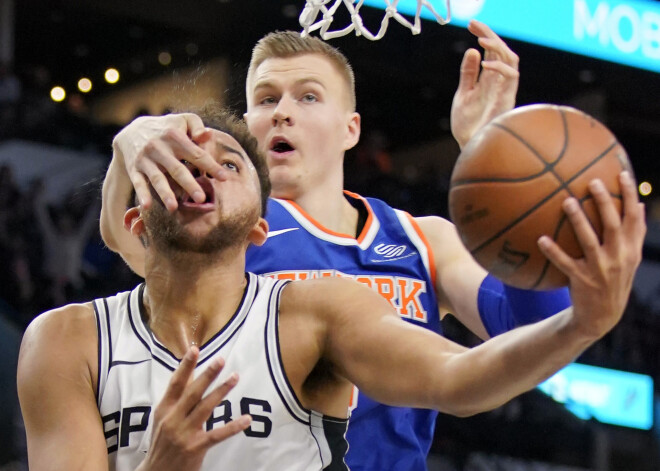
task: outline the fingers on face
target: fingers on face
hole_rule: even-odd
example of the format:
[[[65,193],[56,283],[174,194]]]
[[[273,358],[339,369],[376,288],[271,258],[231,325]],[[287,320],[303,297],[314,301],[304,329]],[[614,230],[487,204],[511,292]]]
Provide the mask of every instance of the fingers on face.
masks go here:
[[[194,140],[201,134],[205,132],[206,128],[201,118],[195,114],[189,113],[183,113],[181,116],[185,121],[189,136]]]
[[[162,168],[154,162],[145,160],[141,165],[141,172],[144,174],[158,196],[169,211],[174,211],[178,206],[175,195],[165,174]],[[145,188],[139,188],[135,185],[136,193],[140,201],[143,205],[143,195],[148,195],[151,200],[151,195],[149,187],[145,180]]]
[[[152,202],[151,193],[149,188],[149,184],[147,179],[143,173],[138,173],[130,176],[131,182],[136,192],[137,198],[141,207],[147,209],[151,206]]]
[[[177,162],[181,160],[186,160],[196,167],[202,172],[213,174],[217,173],[221,168],[213,156],[186,134],[182,133],[176,129],[169,129],[163,136],[164,142],[168,144],[169,148]],[[197,139],[200,136],[205,136],[209,134],[209,130],[205,128],[197,133]],[[169,163],[172,159],[167,158],[168,161],[158,162],[167,168]]]
[[[205,198],[204,192],[195,179],[188,168],[181,161],[186,160],[203,172],[215,174],[222,170],[220,166],[210,154],[193,142],[185,132],[176,128],[170,128],[158,139],[152,139],[145,146],[143,151],[145,158],[139,159],[136,165],[138,171],[144,174],[151,183],[168,210],[172,211],[177,208],[175,196],[164,174],[166,171],[196,202],[203,202]],[[144,196],[145,191],[141,189],[139,196]]]

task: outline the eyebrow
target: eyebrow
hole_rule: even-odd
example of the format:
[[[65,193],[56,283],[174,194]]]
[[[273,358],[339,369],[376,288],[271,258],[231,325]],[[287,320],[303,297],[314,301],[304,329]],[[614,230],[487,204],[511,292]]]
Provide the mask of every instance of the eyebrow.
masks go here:
[[[222,143],[217,143],[217,148],[221,149],[221,151],[233,153],[239,156],[243,161],[247,162],[246,158],[244,154],[238,150],[226,144]]]
[[[295,81],[294,84],[295,86],[299,86],[309,82],[317,84],[325,89],[326,87],[324,83],[319,79],[312,77],[304,77]],[[269,80],[261,81],[258,80],[255,84],[254,89],[255,91],[259,89],[266,88],[274,86],[273,82]]]

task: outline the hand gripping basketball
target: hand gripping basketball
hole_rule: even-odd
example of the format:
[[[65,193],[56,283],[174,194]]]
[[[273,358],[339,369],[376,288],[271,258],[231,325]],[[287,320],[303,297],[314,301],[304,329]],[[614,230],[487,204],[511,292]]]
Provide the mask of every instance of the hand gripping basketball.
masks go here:
[[[623,170],[633,173],[626,153],[611,132],[599,121],[573,108],[544,104],[517,108],[496,118],[471,139],[459,157],[452,174],[449,201],[450,214],[467,249],[484,268],[507,284],[525,289],[550,289],[566,285],[568,281],[567,275],[553,265],[538,248],[537,241],[543,235],[549,236],[571,257],[577,259],[583,257],[583,248],[562,208],[565,199],[572,196],[585,213],[597,237],[602,241],[602,216],[588,185],[593,179],[600,178],[620,216],[622,207],[619,175]]]

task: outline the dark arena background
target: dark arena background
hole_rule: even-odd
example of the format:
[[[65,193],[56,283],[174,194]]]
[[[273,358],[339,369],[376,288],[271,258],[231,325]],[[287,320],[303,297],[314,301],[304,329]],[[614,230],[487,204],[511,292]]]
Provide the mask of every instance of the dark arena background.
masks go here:
[[[18,350],[24,327],[41,312],[66,303],[86,300],[128,289],[139,282],[118,256],[106,249],[98,233],[100,185],[111,156],[111,140],[121,127],[140,114],[158,115],[216,99],[243,113],[245,75],[253,44],[268,31],[300,28],[298,18],[305,0],[0,0],[0,351],[0,471],[27,469],[26,448],[15,385]],[[591,15],[583,30],[602,42],[613,41],[629,52],[636,48],[647,54],[650,67],[634,67],[525,42],[496,29],[520,57],[519,105],[541,102],[574,106],[598,118],[614,132],[630,156],[647,209],[648,235],[630,303],[621,324],[578,359],[578,364],[605,368],[598,377],[569,372],[542,390],[536,389],[491,412],[465,419],[440,415],[429,464],[431,471],[586,471],[648,471],[660,469],[660,448],[656,409],[660,367],[660,200],[655,194],[660,187],[660,68],[651,62],[660,62],[660,2],[651,0],[528,0],[528,4],[569,4],[572,9],[587,8]],[[362,139],[346,158],[346,189],[378,197],[417,216],[432,214],[447,217],[447,195],[450,172],[460,150],[449,132],[449,114],[463,52],[478,43],[464,27],[423,20],[419,36],[392,21],[383,40],[375,42],[351,34],[329,41],[346,53],[356,72],[358,110],[362,116]],[[449,337],[468,346],[478,341],[450,318],[443,322]],[[361,11],[364,23],[376,31],[384,11],[366,6]],[[465,2],[511,5],[503,0],[461,0]],[[511,22],[526,21],[520,12],[510,11]],[[335,21],[348,21],[341,9]]]

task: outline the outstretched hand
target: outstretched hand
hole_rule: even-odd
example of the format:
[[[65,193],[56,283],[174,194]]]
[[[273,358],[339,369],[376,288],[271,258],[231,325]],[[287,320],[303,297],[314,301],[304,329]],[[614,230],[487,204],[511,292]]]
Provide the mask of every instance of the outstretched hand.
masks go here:
[[[113,141],[115,156],[122,159],[141,206],[148,209],[152,203],[152,197],[149,186],[149,182],[170,212],[178,208],[176,197],[169,184],[166,174],[171,176],[196,202],[204,202],[205,194],[182,160],[186,160],[201,171],[214,176],[222,171],[220,166],[211,155],[196,144],[208,132],[199,116],[189,113],[153,117],[149,116],[137,118],[120,132]]]
[[[462,62],[458,88],[454,96],[451,112],[451,132],[461,148],[465,146],[470,138],[480,129],[498,115],[514,108],[519,80],[518,64],[520,59],[507,45],[504,41],[485,24],[471,19],[467,29],[478,38],[479,45],[484,48],[484,56],[482,62],[480,52],[472,48],[465,52]]]
[[[621,216],[604,184],[599,180],[593,180],[588,186],[598,208],[603,228],[602,243],[579,206],[578,201],[573,198],[566,199],[563,206],[584,253],[584,258],[575,259],[566,254],[550,237],[544,236],[539,239],[539,248],[550,261],[568,276],[574,311],[574,321],[579,329],[589,337],[597,339],[609,331],[620,319],[627,304],[636,270],[641,262],[643,245],[646,229],[644,204],[639,201],[636,187],[633,179],[629,172],[623,171],[619,177],[623,199],[623,216]]]
[[[204,396],[207,389],[223,369],[225,363],[221,360],[216,360],[196,379],[192,381],[192,375],[196,365],[199,352],[196,348],[191,348],[183,358],[180,365],[174,373],[163,398],[155,410],[152,441],[146,458],[138,469],[142,471],[151,470],[186,470],[193,471],[200,468],[205,455],[210,447],[246,429],[251,424],[251,416],[244,415],[219,428],[206,431],[204,425],[214,409],[238,382],[238,376],[234,373],[223,383]]]

